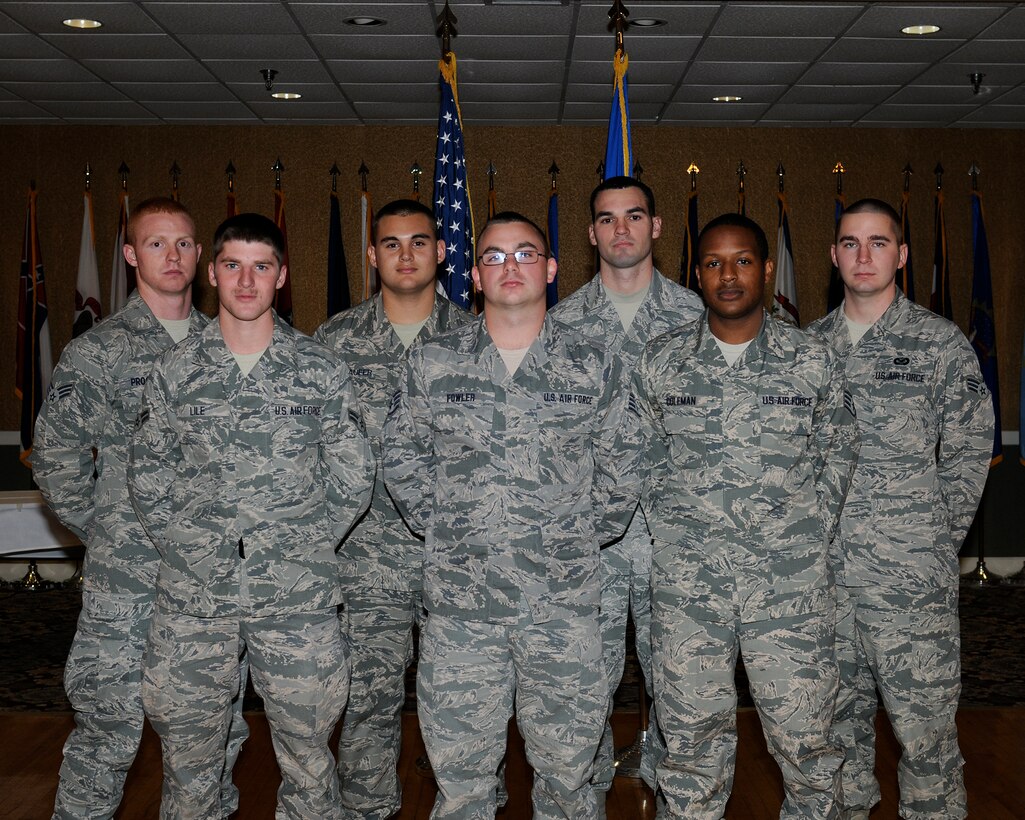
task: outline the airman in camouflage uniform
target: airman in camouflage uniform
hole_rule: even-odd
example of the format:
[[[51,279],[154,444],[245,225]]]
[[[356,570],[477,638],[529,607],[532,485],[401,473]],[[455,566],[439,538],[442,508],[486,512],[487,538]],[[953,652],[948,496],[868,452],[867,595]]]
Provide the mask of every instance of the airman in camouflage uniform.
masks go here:
[[[112,818],[121,800],[124,783],[140,743],[144,717],[141,696],[143,653],[153,605],[158,555],[131,507],[127,487],[128,444],[147,378],[156,358],[184,335],[198,333],[208,321],[191,306],[191,287],[201,249],[195,241],[195,226],[187,210],[171,199],[157,198],[141,202],[130,218],[125,256],[137,269],[138,288],[122,309],[67,345],[53,376],[51,389],[38,419],[32,457],[34,478],[53,511],[86,547],[83,569],[83,604],[65,675],[66,692],[75,712],[76,726],[66,744],[54,812],[54,818]],[[231,782],[231,767],[249,730],[241,714],[242,697],[235,698],[220,807],[225,816],[238,808],[238,794]]]
[[[480,236],[481,256],[472,276],[486,299],[483,319],[415,346],[408,353],[407,377],[385,423],[384,480],[411,528],[426,535],[424,593],[428,615],[418,670],[418,706],[422,732],[440,790],[431,818],[485,818],[495,816],[496,771],[504,751],[507,722],[514,708],[534,776],[533,817],[593,820],[598,806],[590,780],[608,701],[599,637],[599,545],[621,535],[637,502],[636,416],[628,412],[620,362],[602,349],[545,316],[545,289],[557,271],[555,260],[547,259],[543,233],[521,215],[509,213],[493,217]]]
[[[652,636],[655,701],[668,752],[656,773],[668,816],[698,820],[721,820],[732,787],[736,742],[735,666],[741,651],[768,747],[783,772],[785,795],[780,818],[838,818],[841,756],[828,735],[838,685],[833,633],[835,612],[834,584],[827,553],[857,456],[857,429],[840,366],[824,343],[767,316],[763,292],[772,270],[764,232],[748,218],[730,213],[708,223],[699,240],[699,276],[708,309],[703,320],[650,341],[634,373],[634,392],[647,442],[643,500],[654,539]]]
[[[343,812],[350,820],[383,820],[401,809],[401,790],[397,770],[401,741],[401,712],[405,697],[405,673],[413,658],[413,626],[422,626],[422,540],[408,529],[384,486],[382,473],[379,467],[371,507],[340,545],[341,578],[346,607],[341,615],[350,653],[350,690],[338,746],[337,763]],[[374,245],[368,249],[371,263],[377,268],[382,290],[377,296],[326,321],[314,337],[335,350],[349,365],[375,454],[380,461],[380,436],[390,403],[404,373],[406,350],[412,338],[425,339],[471,321],[473,317],[436,291],[436,268],[445,255],[444,243],[437,239],[433,213],[416,201],[396,200],[377,211],[374,221]]]
[[[808,330],[829,342],[844,363],[862,437],[861,455],[843,514],[835,558],[839,585],[838,652],[842,681],[833,731],[846,752],[843,773],[845,817],[864,819],[881,795],[874,773],[876,693],[878,687],[902,752],[898,770],[901,816],[907,820],[955,820],[966,816],[966,796],[955,719],[960,690],[960,650],[958,610],[958,552],[973,518],[986,478],[993,437],[993,407],[973,350],[956,325],[907,300],[895,285],[895,273],[907,257],[897,213],[880,200],[863,200],[849,207],[839,222],[833,256],[844,282],[845,302]]]
[[[229,702],[238,689],[240,652],[248,650],[255,689],[262,696],[282,778],[276,816],[284,818],[340,818],[338,787],[327,740],[345,705],[349,668],[336,610],[341,601],[336,544],[369,503],[375,466],[346,367],[331,351],[285,324],[270,307],[286,277],[281,233],[266,217],[244,213],[220,225],[208,274],[220,301],[218,320],[159,359],[147,384],[132,449],[130,479],[133,502],[160,553],[156,605],[148,641],[143,686],[145,711],[161,739],[164,763],[163,817],[217,817],[216,795]]]
[[[597,248],[600,260],[598,275],[551,310],[553,318],[569,326],[619,357],[626,372],[632,371],[648,340],[699,318],[702,304],[696,293],[673,282],[654,269],[651,244],[661,233],[661,218],[655,215],[653,192],[645,184],[633,178],[619,177],[604,181],[592,194],[590,240]],[[638,508],[623,539],[601,551],[602,584],[601,613],[604,659],[611,697],[619,686],[624,670],[628,610],[634,620],[636,651],[649,697],[651,692],[650,597],[651,539],[642,509]],[[595,763],[594,786],[604,793],[610,790],[615,773],[615,752],[611,727],[608,719]],[[653,708],[643,751],[641,774],[654,789],[654,767],[664,751]],[[631,321],[625,321],[616,302],[639,294],[642,298]],[[613,705],[610,696],[609,715]]]

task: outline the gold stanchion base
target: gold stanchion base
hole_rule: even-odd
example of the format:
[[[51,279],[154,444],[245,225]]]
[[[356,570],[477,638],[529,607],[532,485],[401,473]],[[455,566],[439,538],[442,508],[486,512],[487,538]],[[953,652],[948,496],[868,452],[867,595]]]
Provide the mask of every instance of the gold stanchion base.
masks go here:
[[[37,591],[43,588],[44,582],[42,578],[38,573],[37,565],[35,561],[31,560],[28,567],[28,571],[21,581],[21,588],[28,591]]]
[[[83,584],[82,563],[78,562],[75,574],[63,584],[66,588],[81,589]]]
[[[616,776],[632,779],[641,779],[641,759],[647,743],[647,731],[640,730],[633,743],[629,745],[616,750],[616,758],[615,762]]]
[[[965,585],[978,586],[987,586],[999,584],[1003,582],[1003,577],[988,570],[984,560],[979,559],[974,570],[960,576],[960,582]]]

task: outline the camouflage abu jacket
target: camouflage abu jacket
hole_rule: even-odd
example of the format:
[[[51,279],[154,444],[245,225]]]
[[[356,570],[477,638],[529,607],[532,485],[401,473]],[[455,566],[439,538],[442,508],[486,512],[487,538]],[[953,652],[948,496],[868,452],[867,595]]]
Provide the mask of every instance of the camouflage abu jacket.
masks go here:
[[[858,453],[857,428],[840,364],[823,342],[764,314],[761,331],[732,367],[727,365],[705,319],[651,341],[635,370],[633,383],[645,444],[643,503],[654,540],[654,567],[684,581],[690,594],[689,613],[699,620],[730,621],[738,614],[745,622],[798,614],[827,606],[834,586],[826,546],[836,527]]]
[[[86,545],[82,584],[87,591],[117,597],[152,600],[159,556],[131,506],[127,483],[127,469],[129,440],[142,399],[143,390],[155,360],[175,343],[137,292],[132,295],[123,308],[68,344],[53,374],[49,394],[38,417],[32,455],[33,477],[56,516]],[[193,308],[190,317],[190,334],[197,334],[209,320]]]
[[[158,360],[148,384],[132,448],[129,480],[134,505],[162,556],[157,583],[157,603],[170,609],[204,617],[275,614],[327,608],[341,601],[335,545],[368,505],[374,478],[374,463],[346,366],[329,350],[276,318],[271,344],[249,375],[244,377],[222,338],[219,322],[214,319],[202,334],[187,340]]]
[[[910,301],[898,290],[894,301],[856,347],[852,345],[841,306],[807,329],[830,343],[845,366],[848,385],[854,398],[862,441],[860,459],[841,522],[843,582],[851,586],[876,585],[913,591],[956,584],[958,569],[957,553],[972,521],[984,487],[992,450],[994,417],[991,396],[982,378],[976,355],[961,331],[952,323]]]
[[[638,498],[636,416],[628,411],[620,364],[613,356],[548,317],[515,374],[510,377],[482,319],[413,347],[408,354],[407,376],[389,414],[384,433],[385,482],[411,527],[426,536],[424,591],[428,611],[465,619],[500,622],[517,618],[523,602],[536,622],[596,612],[599,603],[598,546],[622,534]]]
[[[381,435],[389,405],[405,372],[405,349],[384,312],[382,297],[378,296],[331,318],[318,329],[313,337],[335,351],[349,366],[378,465],[377,479],[370,508],[346,537],[339,551],[343,590],[378,588],[396,590],[419,590],[422,586],[422,539],[412,533],[403,520],[384,486],[381,464]],[[436,293],[432,313],[416,338],[423,340],[473,320],[473,316]]]

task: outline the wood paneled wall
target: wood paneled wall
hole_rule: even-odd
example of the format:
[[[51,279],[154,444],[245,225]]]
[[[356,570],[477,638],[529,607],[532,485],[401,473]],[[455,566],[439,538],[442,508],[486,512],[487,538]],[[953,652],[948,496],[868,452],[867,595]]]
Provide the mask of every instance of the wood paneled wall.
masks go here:
[[[296,325],[311,333],[325,317],[327,227],[331,164],[338,162],[344,239],[354,300],[359,298],[359,162],[370,167],[369,187],[375,204],[412,193],[410,166],[417,161],[423,168],[423,200],[430,202],[435,132],[434,127],[262,126],[28,126],[0,125],[5,160],[0,175],[4,196],[0,203],[0,309],[5,330],[0,336],[0,429],[17,429],[20,410],[13,394],[17,286],[27,188],[32,179],[38,185],[39,222],[54,348],[58,354],[70,337],[82,215],[83,170],[91,165],[102,295],[106,310],[119,188],[118,165],[128,163],[131,203],[171,191],[171,162],[181,166],[180,198],[195,214],[201,241],[208,245],[225,209],[227,162],[235,164],[239,208],[272,214],[275,159],[282,159]],[[1025,301],[1020,265],[1025,253],[1025,170],[1021,161],[1025,132],[1008,130],[806,129],[718,129],[639,126],[634,129],[634,154],[644,167],[643,178],[654,190],[664,229],[656,248],[656,263],[666,275],[678,278],[689,163],[699,165],[700,222],[736,207],[737,165],[742,159],[746,167],[747,212],[765,228],[775,253],[777,162],[785,165],[800,312],[805,323],[824,314],[833,224],[834,164],[843,162],[846,200],[875,195],[899,207],[903,165],[912,164],[912,247],[918,302],[928,302],[933,252],[933,167],[942,162],[955,320],[967,331],[971,292],[972,259],[968,169],[974,160],[981,167],[993,279],[1004,429],[1016,429]],[[478,230],[487,211],[487,162],[495,162],[498,208],[519,210],[543,224],[549,186],[548,168],[554,158],[560,168],[560,294],[566,295],[590,278],[594,256],[587,240],[588,200],[604,150],[605,129],[577,127],[467,127],[464,135]],[[199,307],[212,313],[217,300],[204,279],[208,254],[203,256],[197,294]]]

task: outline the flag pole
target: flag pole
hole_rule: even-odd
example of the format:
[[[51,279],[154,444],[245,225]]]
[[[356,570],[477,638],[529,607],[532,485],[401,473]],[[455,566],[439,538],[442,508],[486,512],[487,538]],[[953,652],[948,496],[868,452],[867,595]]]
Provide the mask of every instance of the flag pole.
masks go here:
[[[971,586],[988,586],[1002,584],[1004,578],[988,569],[985,562],[985,519],[984,508],[988,486],[988,476],[984,487],[972,528],[977,548],[977,562],[975,568],[960,577],[961,583]],[[973,200],[979,196],[978,178],[980,170],[974,160],[969,170]],[[975,347],[975,336],[978,331],[974,321],[975,301],[977,297],[973,280],[973,326],[969,330],[973,347]],[[1025,575],[1025,567],[1012,578],[1018,583]],[[999,461],[999,456],[992,461],[991,466]],[[998,427],[994,435],[1001,435]],[[973,237],[975,244],[979,241],[978,237]],[[992,393],[994,400],[998,400],[996,395]],[[937,173],[942,174],[942,169]],[[937,182],[941,181],[940,175]]]
[[[172,194],[171,198],[176,202],[180,202],[179,182],[179,178],[182,172],[176,160],[174,160],[169,170],[172,180]]]
[[[737,214],[746,215],[746,200],[745,181],[747,170],[742,158],[739,162],[737,170],[738,184],[738,197]]]
[[[410,166],[409,171],[413,180],[412,185],[412,195],[414,200],[418,202],[420,201],[420,180],[422,172],[422,167],[416,161]]]

